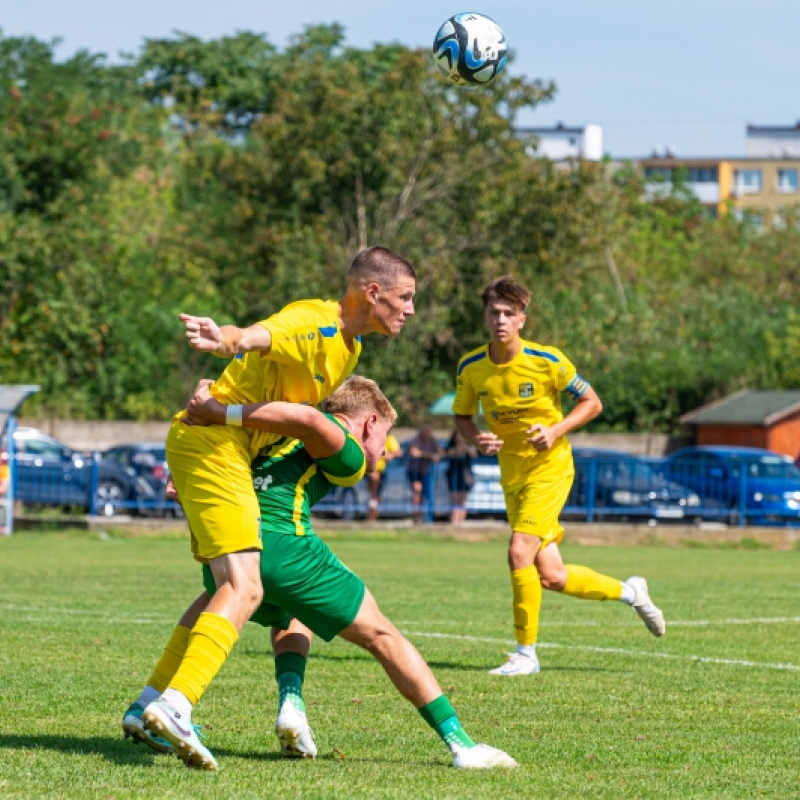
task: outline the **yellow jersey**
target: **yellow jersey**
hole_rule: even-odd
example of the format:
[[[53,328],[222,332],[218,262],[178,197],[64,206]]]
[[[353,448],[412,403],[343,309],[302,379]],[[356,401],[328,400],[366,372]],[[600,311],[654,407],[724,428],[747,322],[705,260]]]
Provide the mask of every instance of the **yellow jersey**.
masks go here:
[[[258,323],[270,331],[272,338],[271,348],[265,356],[259,351],[249,352],[234,358],[217,381],[210,388],[211,394],[221,402],[227,404],[257,403],[271,401],[287,401],[315,406],[334,391],[353,372],[361,352],[360,336],[356,338],[350,350],[340,332],[338,301],[302,300],[290,304],[267,319]],[[250,438],[249,452],[252,460],[265,445],[279,438],[276,434],[248,429],[230,429],[235,432],[246,431]]]
[[[392,454],[402,450],[401,446],[394,435],[390,433],[387,436],[384,450],[385,454]],[[385,457],[381,456],[376,465],[376,471],[380,473],[384,472],[387,464]]]
[[[569,442],[566,437],[559,437],[549,451],[539,452],[527,441],[529,428],[536,423],[551,426],[563,419],[560,392],[565,392],[578,399],[590,386],[577,374],[575,366],[556,348],[522,340],[520,352],[508,363],[496,364],[491,361],[488,344],[473,350],[461,359],[457,368],[456,391],[452,412],[459,415],[475,415],[481,405],[489,430],[505,442],[498,454],[501,472],[501,482],[505,490],[514,489],[524,484],[534,469],[538,478],[545,474],[572,474],[574,470]]]

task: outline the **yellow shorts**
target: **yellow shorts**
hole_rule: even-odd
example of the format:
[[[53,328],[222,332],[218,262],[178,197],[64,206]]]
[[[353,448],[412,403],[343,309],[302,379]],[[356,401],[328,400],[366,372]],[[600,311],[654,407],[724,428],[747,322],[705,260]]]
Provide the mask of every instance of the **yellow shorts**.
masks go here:
[[[166,439],[167,461],[192,534],[192,549],[195,559],[204,562],[223,555],[249,549],[262,549],[259,505],[254,492],[249,453],[249,437],[243,429],[224,426],[187,426],[175,418]]]
[[[505,490],[505,498],[508,519],[513,531],[532,535],[542,539],[542,548],[553,542],[560,543],[563,537],[564,529],[559,522],[559,517],[569,495],[575,474],[571,471],[564,475],[547,475],[540,478],[533,477],[526,483],[513,489]]]

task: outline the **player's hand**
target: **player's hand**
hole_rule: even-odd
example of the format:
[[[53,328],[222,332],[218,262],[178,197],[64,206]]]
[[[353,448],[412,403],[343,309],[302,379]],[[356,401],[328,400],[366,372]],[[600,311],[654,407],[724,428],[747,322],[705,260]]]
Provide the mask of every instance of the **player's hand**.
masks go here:
[[[187,407],[187,414],[183,421],[187,424],[196,425],[225,424],[225,406],[213,397],[209,390],[212,381],[204,379],[199,382],[193,395]]]
[[[488,455],[494,455],[498,453],[503,444],[503,440],[498,437],[494,434],[489,432],[480,432],[473,442],[481,454]]]
[[[551,449],[556,439],[558,438],[556,432],[551,428],[545,425],[539,424],[535,424],[528,429],[526,441],[532,445],[538,452],[543,452]]]
[[[186,327],[186,337],[189,344],[194,349],[206,352],[215,352],[223,342],[219,327],[211,318],[201,317],[180,313],[179,317]]]
[[[170,475],[165,485],[165,499],[171,501],[175,502],[179,502],[178,492],[175,486],[174,481],[171,475]]]

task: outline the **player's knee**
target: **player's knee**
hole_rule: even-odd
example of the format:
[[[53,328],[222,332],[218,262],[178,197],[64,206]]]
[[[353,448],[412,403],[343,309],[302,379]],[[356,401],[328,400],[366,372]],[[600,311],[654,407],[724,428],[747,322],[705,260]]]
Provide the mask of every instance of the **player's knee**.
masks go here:
[[[241,605],[248,608],[253,611],[261,604],[263,597],[263,586],[261,582],[260,575],[254,577],[248,576],[243,580],[238,581],[235,588]]]
[[[540,581],[543,589],[551,591],[561,592],[564,588],[566,584],[568,575],[566,568],[551,567],[542,572],[540,568]]]

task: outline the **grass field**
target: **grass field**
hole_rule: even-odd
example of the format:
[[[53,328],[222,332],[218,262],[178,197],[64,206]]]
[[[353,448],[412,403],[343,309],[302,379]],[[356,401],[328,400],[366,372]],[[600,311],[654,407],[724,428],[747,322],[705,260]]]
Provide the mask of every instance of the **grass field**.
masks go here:
[[[277,704],[268,632],[251,624],[195,713],[222,768],[218,775],[187,770],[174,758],[156,755],[121,738],[120,715],[140,690],[184,606],[201,588],[184,538],[103,538],[90,534],[20,534],[0,540],[0,572],[4,581],[0,651],[0,797],[183,798],[610,798],[800,798],[798,747],[800,723],[800,648],[800,551],[709,549],[564,547],[565,559],[622,577],[644,573],[669,622],[666,638],[653,639],[631,610],[621,605],[585,602],[545,593],[540,647],[541,675],[507,680],[486,674],[513,645],[504,540],[468,544],[416,535],[339,534],[326,537],[336,552],[366,580],[384,610],[422,651],[473,737],[509,751],[522,765],[513,772],[456,772],[446,750],[414,710],[399,697],[374,661],[347,643],[314,643],[304,692],[321,755],[314,763],[281,761],[272,729]]]

